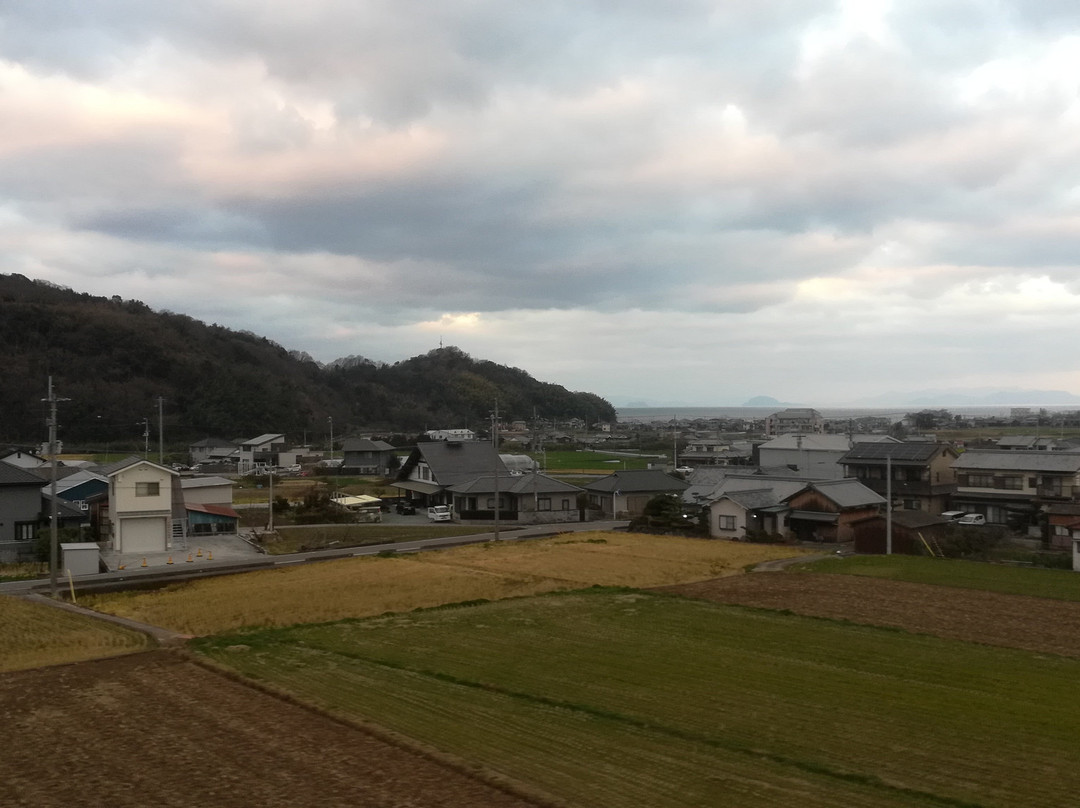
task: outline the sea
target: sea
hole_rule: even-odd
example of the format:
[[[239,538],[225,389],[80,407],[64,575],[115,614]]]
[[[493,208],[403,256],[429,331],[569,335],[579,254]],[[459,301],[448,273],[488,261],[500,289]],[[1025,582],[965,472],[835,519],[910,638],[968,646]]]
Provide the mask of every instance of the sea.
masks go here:
[[[617,415],[619,423],[651,423],[693,420],[726,419],[762,419],[787,407],[782,405],[767,407],[617,407]],[[911,406],[892,408],[836,408],[822,407],[816,408],[826,420],[841,420],[873,416],[898,420],[907,414],[927,409],[945,409],[954,415],[969,417],[1008,417],[1013,408],[1006,406],[946,406],[940,407]],[[1077,411],[1078,406],[1063,406],[1043,407],[1048,413]],[[1041,408],[1031,407],[1032,412],[1036,412]]]

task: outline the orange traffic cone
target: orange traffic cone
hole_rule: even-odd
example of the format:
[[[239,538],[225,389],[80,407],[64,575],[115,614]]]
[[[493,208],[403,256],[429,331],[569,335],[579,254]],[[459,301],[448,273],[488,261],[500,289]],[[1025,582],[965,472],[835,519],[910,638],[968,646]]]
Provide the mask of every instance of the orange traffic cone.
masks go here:
[[[212,551],[208,551],[208,560],[211,560],[212,562],[213,558]]]
[[[145,557],[143,557],[141,566],[144,568],[148,566],[147,561]]]
[[[203,553],[201,547],[197,549],[196,557],[203,557]]]
[[[168,558],[167,563],[168,565],[172,565],[174,563],[173,560],[172,556],[170,555]]]
[[[194,562],[193,561],[193,555],[190,553],[189,553],[187,558],[187,562],[190,563]]]

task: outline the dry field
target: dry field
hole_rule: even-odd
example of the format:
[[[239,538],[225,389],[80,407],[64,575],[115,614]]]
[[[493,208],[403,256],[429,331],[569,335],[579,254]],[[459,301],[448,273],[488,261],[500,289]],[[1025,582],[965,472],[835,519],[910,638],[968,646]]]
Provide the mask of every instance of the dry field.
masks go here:
[[[11,596],[0,596],[0,672],[12,671],[47,665],[61,664],[124,654],[146,649],[152,642],[142,634],[99,620],[46,605],[32,603]]]
[[[802,553],[790,547],[745,544],[634,534],[589,532],[532,541],[492,543],[390,558],[357,558],[200,580],[151,592],[117,593],[83,597],[84,606],[188,634],[203,635],[249,627],[278,626],[368,616],[480,599],[494,600],[593,585],[648,587],[702,580],[739,572],[748,564]]]
[[[845,575],[772,573],[758,574],[665,587],[662,591],[715,602],[789,611],[803,615],[846,620],[854,623],[901,628],[907,631],[952,639],[1080,658],[1080,602],[1067,601]]]
[[[320,806],[519,808],[535,805],[451,766],[253,689],[195,665],[170,652],[159,652],[0,676],[0,723],[4,728],[4,753],[0,758],[1,803],[8,808],[134,808],[148,805],[281,808]]]

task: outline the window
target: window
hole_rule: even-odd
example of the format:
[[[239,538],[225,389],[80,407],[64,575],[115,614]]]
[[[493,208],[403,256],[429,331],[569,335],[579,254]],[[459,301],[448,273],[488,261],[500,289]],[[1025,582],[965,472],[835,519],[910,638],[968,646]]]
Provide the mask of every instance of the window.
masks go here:
[[[1070,532],[1068,527],[1061,525],[1056,525],[1054,531],[1056,536],[1069,536]]]
[[[550,498],[538,498],[537,509],[540,511],[551,511],[551,502]]]
[[[570,499],[563,499],[562,501],[561,510],[566,511],[570,510]]]
[[[1023,477],[1017,476],[1005,476],[1001,478],[1001,488],[1009,490],[1022,490],[1023,486]]]
[[[718,518],[718,529],[721,530],[732,531],[736,530],[736,517],[731,515],[720,515]]]
[[[37,524],[34,522],[16,522],[14,526],[15,528],[15,541],[29,541],[35,538]]]
[[[990,474],[968,474],[968,486],[971,487],[994,488],[994,477]]]
[[[159,482],[136,482],[135,487],[135,495],[138,497],[154,497],[159,496],[160,492]]]

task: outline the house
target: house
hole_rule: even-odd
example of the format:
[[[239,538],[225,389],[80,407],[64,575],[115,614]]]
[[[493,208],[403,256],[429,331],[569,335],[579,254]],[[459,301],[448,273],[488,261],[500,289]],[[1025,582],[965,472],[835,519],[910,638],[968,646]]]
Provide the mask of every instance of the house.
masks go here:
[[[383,441],[355,438],[342,441],[343,456],[342,471],[347,473],[383,476],[389,476],[391,472],[391,460],[394,456],[395,448]]]
[[[16,448],[12,448],[0,455],[0,461],[15,466],[26,469],[47,466],[51,461],[33,452]]]
[[[763,467],[785,467],[802,473],[808,477],[820,479],[839,479],[845,475],[840,460],[850,449],[853,444],[848,435],[800,434],[782,434],[756,447],[756,463]]]
[[[443,429],[429,430],[424,433],[427,438],[431,441],[451,441],[455,442],[472,441],[476,441],[476,433],[469,429],[461,428],[463,429]]]
[[[204,464],[216,464],[226,462],[233,463],[237,460],[239,453],[238,445],[228,440],[213,437],[209,437],[193,443],[189,447],[189,453],[191,465]]]
[[[744,464],[750,461],[752,450],[751,444],[746,441],[733,442],[721,439],[696,437],[687,439],[685,447],[679,454],[679,462],[690,466],[713,465],[729,465]]]
[[[752,473],[727,474],[716,480],[710,488],[699,476],[703,471],[696,471],[691,478],[691,488],[684,492],[684,502],[691,493],[695,502],[704,506],[709,512],[709,534],[715,538],[742,538],[749,531],[786,536],[788,532],[787,518],[790,508],[784,503],[788,498],[805,489],[809,481],[801,476],[791,475]]]
[[[186,505],[196,504],[226,506],[232,507],[233,501],[233,492],[235,483],[228,478],[217,476],[207,476],[203,477],[185,477],[180,479],[180,486],[183,500]]]
[[[529,474],[512,474],[498,477],[499,520],[522,521],[537,523],[561,523],[581,520],[582,516],[578,504],[578,495],[583,492],[581,488],[535,471]],[[448,488],[453,498],[454,511],[463,519],[493,519],[496,497],[495,485],[496,477],[492,473],[453,485]]]
[[[765,436],[775,436],[788,433],[795,434],[820,434],[825,432],[825,421],[820,412],[811,408],[790,408],[770,414],[765,420]]]
[[[1026,528],[1033,531],[1039,528],[1038,516],[1048,505],[1080,502],[1080,452],[1000,450],[970,450],[961,454],[952,464],[957,476],[957,491],[953,501],[953,508],[984,515],[989,524],[1007,524],[1017,529]]]
[[[511,475],[493,445],[485,441],[433,441],[418,443],[397,473],[393,486],[409,493],[410,497],[425,506],[439,504],[452,504],[452,494],[447,490],[452,486],[469,482],[477,478],[497,474],[501,477]]]
[[[997,440],[996,446],[999,450],[1020,451],[1073,451],[1077,448],[1072,442],[1053,438],[1027,435],[1019,436],[1004,436]]]
[[[100,539],[109,543],[111,549],[119,553],[163,552],[169,549],[172,537],[184,535],[183,521],[185,517],[178,475],[174,470],[137,457],[131,457],[101,468],[109,481],[108,502],[104,520],[99,526]]]
[[[885,499],[856,480],[842,479],[809,483],[804,490],[786,499],[791,510],[788,516],[789,532],[801,541],[845,542],[854,540],[854,524],[865,518],[877,516],[886,503]]]
[[[883,497],[890,491],[893,499],[893,507],[939,514],[949,508],[956,489],[956,474],[953,464],[959,455],[950,445],[942,443],[902,443],[890,442],[856,443],[840,460],[845,477],[856,479]],[[887,472],[891,468],[891,482]]]
[[[0,563],[10,563],[33,560],[36,556],[36,538],[39,529],[48,527],[52,511],[51,484],[43,489],[41,476],[21,467],[0,461]],[[81,525],[85,519],[83,512],[64,501],[57,495],[57,526],[61,528]]]
[[[238,473],[243,474],[260,468],[276,466],[280,464],[278,454],[286,449],[285,435],[276,433],[267,433],[246,441],[241,442],[238,449],[238,462],[237,469]]]
[[[663,493],[680,496],[691,484],[656,469],[618,471],[584,486],[588,496],[589,507],[613,519],[627,519],[642,515],[646,504],[653,497]]]
[[[721,494],[709,504],[709,535],[715,538],[741,539],[749,534],[783,535],[786,530],[784,518],[790,509],[783,503],[772,488],[766,487],[747,490],[736,490]]]
[[[86,504],[89,499],[108,490],[108,478],[96,471],[81,469],[59,479],[56,486],[57,496],[81,509],[86,511]],[[42,488],[43,493],[49,493],[51,489],[51,481]]]

